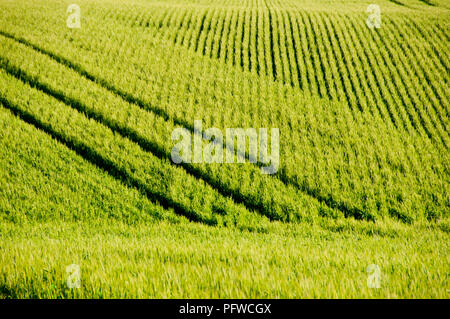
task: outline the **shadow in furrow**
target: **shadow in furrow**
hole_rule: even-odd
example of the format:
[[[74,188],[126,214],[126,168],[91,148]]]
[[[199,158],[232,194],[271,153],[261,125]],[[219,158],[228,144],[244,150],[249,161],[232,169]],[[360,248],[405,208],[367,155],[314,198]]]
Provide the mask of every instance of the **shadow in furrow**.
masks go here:
[[[134,104],[144,109],[153,113],[167,121],[172,121],[174,124],[182,126],[192,131],[194,131],[193,125],[181,119],[173,118],[164,110],[150,105],[135,97],[128,93],[116,88],[105,80],[94,76],[85,70],[79,65],[72,62],[71,61],[39,47],[22,38],[18,38],[5,32],[0,30],[0,35],[27,46],[38,52],[48,56],[59,63],[73,70],[82,76],[91,81],[98,84],[121,98],[129,103]]]
[[[87,79],[99,85],[118,96],[128,103],[134,104],[147,111],[151,112],[165,120],[187,129],[194,134],[198,134],[203,136],[203,132],[199,132],[195,130],[193,125],[184,120],[170,116],[165,110],[152,106],[128,93],[117,88],[103,79],[95,77],[79,65],[67,59],[57,55],[26,40],[15,36],[0,30],[0,35],[15,41],[29,47],[42,54],[46,55],[61,64],[73,70]],[[352,216],[357,219],[365,219],[372,220],[373,216],[356,207],[352,207],[334,200],[330,194],[326,197],[319,195],[317,190],[313,189],[306,185],[299,185],[295,178],[287,175],[282,168],[277,173],[269,176],[277,179],[287,186],[292,186],[307,195],[332,208],[338,209],[346,216]],[[224,191],[224,195],[231,196],[235,201],[264,214],[264,205],[250,201],[240,193],[226,188],[222,189],[220,184],[215,184],[210,176],[203,174],[197,174],[198,170],[188,165],[183,165],[183,167],[190,167],[192,174],[201,178],[212,186],[218,191]],[[156,146],[152,150],[151,143],[146,143],[142,142],[140,146],[156,155],[160,154],[161,158],[168,155]],[[60,94],[60,98],[67,104],[69,100],[59,92],[52,92]],[[278,220],[277,216],[270,214],[266,217],[273,220]],[[133,134],[124,132],[124,135],[132,140]],[[262,167],[264,164],[257,162],[255,166]],[[136,138],[134,142],[138,144],[140,139]],[[224,147],[226,150],[229,146],[226,142]],[[90,116],[86,111],[82,111],[85,115]],[[272,49],[272,60],[274,63],[273,51]],[[73,107],[81,104],[73,103]],[[241,154],[248,158],[248,154]],[[114,130],[118,131],[117,124],[115,129]],[[104,121],[99,118],[98,121]],[[273,40],[270,44],[273,45]],[[203,178],[198,176],[205,176]]]
[[[330,208],[339,210],[343,213],[346,218],[352,217],[358,220],[362,220],[375,221],[375,217],[371,213],[354,206],[349,205],[343,202],[338,201],[334,199],[331,195],[327,195],[321,194],[320,190],[312,188],[305,183],[300,183],[292,177],[287,174],[283,168],[280,168],[278,174],[281,181],[286,184],[292,185],[297,188],[304,193],[314,198],[320,202],[320,203],[324,204]]]
[[[178,214],[186,217],[188,220],[209,225],[213,225],[215,221],[201,217],[195,212],[188,209],[182,205],[155,192],[150,189],[135,178],[129,175],[123,168],[119,167],[113,162],[105,158],[95,150],[80,141],[73,140],[56,131],[47,123],[42,122],[31,113],[27,112],[0,95],[0,104],[22,120],[27,123],[33,126],[49,135],[57,141],[69,148],[89,162],[103,170],[111,176],[120,181],[125,185],[136,189],[152,201],[156,202],[166,209],[173,209]]]
[[[407,6],[403,3],[397,0],[388,0],[388,1],[393,3],[397,5],[406,7]],[[420,1],[422,0],[418,0]]]
[[[429,6],[437,6],[435,4],[428,0],[418,0],[423,3],[424,3]]]
[[[9,64],[0,56],[0,68],[4,69],[7,73],[50,96],[58,100],[83,114],[90,119],[92,119],[104,125],[140,146],[145,151],[152,154],[162,160],[166,160],[174,166],[180,166],[189,174],[196,178],[202,180],[224,197],[231,197],[236,203],[244,205],[247,209],[255,211],[267,217],[271,220],[281,220],[280,215],[275,215],[266,208],[263,203],[253,196],[244,195],[238,191],[228,187],[216,178],[203,172],[202,170],[187,163],[174,164],[171,158],[171,154],[157,144],[143,137],[137,132],[127,127],[113,121],[103,115],[98,113],[87,107],[81,102],[73,98],[67,96],[63,93],[47,86],[18,68]]]

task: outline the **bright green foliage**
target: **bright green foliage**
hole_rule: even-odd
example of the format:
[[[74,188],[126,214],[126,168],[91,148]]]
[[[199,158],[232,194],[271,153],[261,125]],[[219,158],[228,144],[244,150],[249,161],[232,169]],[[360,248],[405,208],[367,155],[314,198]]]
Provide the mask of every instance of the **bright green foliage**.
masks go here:
[[[0,296],[53,297],[73,297],[59,277],[65,259],[101,252],[111,256],[85,262],[92,276],[79,296],[86,297],[318,297],[444,297],[446,292],[444,278],[448,272],[448,224],[450,208],[449,59],[450,4],[447,0],[378,1],[382,11],[382,27],[376,30],[366,27],[366,8],[372,1],[240,0],[153,1],[81,0],[81,29],[68,29],[65,22],[69,1],[33,1],[0,2],[0,143],[1,147],[0,176]],[[171,132],[182,126],[192,132],[194,120],[201,120],[205,128],[280,128],[280,170],[274,175],[261,175],[260,164],[174,164],[171,160]],[[378,262],[390,273],[389,289],[374,294],[351,280],[365,272],[366,265]],[[55,236],[53,258],[46,267],[43,260],[25,261],[32,252],[31,242],[40,250],[52,236],[39,236],[44,230],[63,231],[69,232]],[[100,270],[105,258],[123,259],[125,271],[140,275],[127,287],[117,264],[104,273]],[[33,277],[31,268],[52,269],[49,287],[42,277]],[[17,258],[16,249],[25,250],[21,267],[8,264],[8,260]],[[90,226],[80,238],[73,234],[75,222]],[[405,255],[415,254],[408,263],[395,256],[394,248]],[[148,257],[127,260],[122,254],[122,250]],[[63,239],[74,249],[62,258]],[[143,265],[149,257],[156,263],[151,267]],[[162,234],[146,234],[162,227]],[[28,241],[23,233],[36,232]],[[165,247],[164,236],[173,240]]]
[[[158,223],[146,225],[125,225],[121,223],[99,223],[91,222],[65,223],[55,221],[36,224],[24,224],[19,229],[15,223],[0,223],[0,239],[2,243],[0,258],[0,297],[59,298],[229,298],[431,298],[448,298],[448,233],[423,225],[413,229],[403,224],[373,224],[369,222],[327,221],[324,225],[302,224],[291,227],[280,225],[267,234],[243,232],[227,228],[213,228],[201,225]],[[67,289],[65,267],[74,263],[81,267],[81,289]],[[367,287],[367,266],[376,263],[381,269],[381,287],[373,290]]]

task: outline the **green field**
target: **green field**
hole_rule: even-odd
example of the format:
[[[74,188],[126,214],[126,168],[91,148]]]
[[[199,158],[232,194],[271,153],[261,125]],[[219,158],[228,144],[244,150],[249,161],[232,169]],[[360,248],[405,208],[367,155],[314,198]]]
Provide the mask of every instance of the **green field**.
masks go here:
[[[263,0],[139,0],[1,1],[0,11],[0,298],[448,298],[450,293],[450,192],[450,85],[450,0],[349,1]],[[183,128],[194,134],[194,120],[202,120],[203,129],[214,127],[224,132],[228,128],[279,128],[279,168],[275,174],[261,174],[262,163],[174,163],[171,158],[173,130]],[[381,7],[381,28],[368,28],[366,7],[373,3]],[[67,27],[67,7],[74,2],[81,8],[81,28]],[[81,288],[67,288],[67,265],[80,265]],[[380,288],[368,288],[368,266],[374,264],[380,268]]]

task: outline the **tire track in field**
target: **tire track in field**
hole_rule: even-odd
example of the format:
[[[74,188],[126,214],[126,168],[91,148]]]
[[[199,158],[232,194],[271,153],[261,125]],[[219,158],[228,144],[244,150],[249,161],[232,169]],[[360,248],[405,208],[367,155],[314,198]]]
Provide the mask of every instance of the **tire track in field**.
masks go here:
[[[270,49],[269,49],[272,60],[273,78],[281,80],[292,85],[296,82],[291,78],[294,76],[292,70],[292,64],[290,69],[286,69],[286,63],[284,55],[280,55],[280,51],[286,46],[285,43],[291,43],[295,46],[295,41],[292,37],[289,39],[284,38],[283,42],[280,34],[280,26],[284,21],[284,28],[289,29],[285,21],[286,17],[280,18],[279,14],[279,10],[282,10],[282,4],[278,2],[268,4],[266,0],[263,6],[269,14],[264,20],[269,19],[269,28],[265,32],[270,31]],[[247,21],[247,9],[243,10],[238,10],[239,19],[236,22],[239,27],[236,33],[236,37],[239,38],[239,33],[241,34],[240,39],[235,41],[238,45],[232,45],[235,51],[233,55],[234,59],[231,63],[244,69],[249,69],[250,71],[254,68],[252,65],[251,51],[247,50],[245,51],[243,40],[247,37],[244,37]],[[326,66],[323,65],[323,61],[327,61],[319,57],[317,60],[316,56],[318,53],[313,50],[312,59],[313,57],[316,80],[318,84],[317,92],[313,91],[312,93],[317,93],[321,96],[331,98],[332,92],[330,92],[331,87],[333,84],[326,80],[326,74],[325,72]],[[416,128],[420,125],[424,130],[426,135],[430,136],[434,134],[430,132],[430,128],[426,126],[422,115],[410,109],[409,104],[404,101],[405,97],[399,95],[403,105],[400,107],[406,107],[409,111],[405,113],[400,112],[401,115],[407,115],[411,124]],[[320,37],[316,36],[317,30],[315,30],[316,25],[309,15],[307,15],[307,20],[312,31],[311,39],[316,43],[311,46],[320,53],[319,46],[318,48]],[[352,99],[345,101],[355,109],[361,109],[362,107],[361,103],[365,101],[360,101],[361,97],[356,97],[356,104]],[[213,53],[209,53],[203,52],[203,55],[213,58],[215,53],[217,52],[217,58],[218,58],[222,49],[221,39],[222,35],[221,34],[219,44],[218,42],[219,52],[215,47]],[[286,52],[289,64],[293,63],[293,67],[298,69],[298,62],[292,62],[291,52]],[[218,14],[220,19],[224,19],[224,15],[226,16],[229,11],[225,10],[225,15],[222,8]],[[410,93],[403,84],[400,88],[400,90],[405,89],[407,93]],[[211,46],[216,44],[216,40],[217,36],[212,36],[214,40]],[[169,21],[166,25],[174,25],[176,30],[177,25]],[[206,37],[208,41],[211,36],[208,30]],[[248,51],[248,66],[245,53]],[[432,86],[431,88],[436,95],[436,88]],[[395,79],[404,81],[403,77],[398,77]],[[223,32],[223,23],[219,24],[222,28],[221,33]],[[279,27],[274,29],[274,22]],[[408,96],[411,102],[413,101],[411,96]],[[437,98],[441,100],[441,96],[437,95]],[[246,23],[241,23],[244,18]],[[192,47],[187,44],[188,49]],[[257,67],[259,70],[259,63],[257,63]],[[176,40],[175,44],[180,44]],[[354,85],[353,80],[350,84]],[[195,52],[198,49],[193,48]],[[178,10],[172,9],[173,12]],[[284,59],[278,58],[282,56]],[[321,77],[319,73],[323,73]],[[439,54],[438,57],[442,60]],[[320,79],[320,85],[318,82]],[[355,92],[359,94],[359,91]],[[433,107],[437,107],[434,104]],[[435,50],[434,45],[433,48]]]
[[[405,4],[397,0],[388,0],[388,1],[400,6],[407,7]]]
[[[170,121],[176,125],[184,127],[194,134],[203,134],[203,132],[196,132],[192,124],[178,118],[172,117],[162,109],[153,106],[135,97],[131,94],[115,87],[103,79],[94,76],[77,64],[72,62],[49,51],[39,47],[22,38],[18,38],[1,30],[0,35],[32,48],[32,49],[51,58],[57,62],[71,69],[92,82],[96,83],[128,103],[133,104],[160,117],[164,120],[168,122]],[[330,208],[339,210],[347,217],[353,217],[357,219],[362,219],[373,220],[374,216],[356,207],[341,202],[333,198],[331,194],[326,196],[320,195],[320,191],[305,184],[299,184],[294,177],[287,175],[282,167],[277,173],[269,176],[277,179],[287,186],[291,186],[303,193],[315,199]],[[273,215],[264,213],[265,209],[264,205],[258,205],[247,202],[248,198],[238,192],[229,189],[223,193],[226,196],[231,196],[236,203],[241,203],[245,206],[249,204],[248,208],[256,210],[269,218],[273,220],[277,220]],[[205,183],[211,182],[210,186],[220,192],[217,186],[214,186],[214,182],[209,175],[203,174],[205,177]],[[144,147],[151,149],[149,144],[144,141],[140,141]],[[127,133],[124,130],[123,134],[129,134],[129,139],[134,136],[131,132]],[[264,164],[258,162],[254,165],[260,167]],[[158,148],[154,147],[156,157],[158,153]],[[196,170],[191,170],[192,174],[197,174]],[[193,175],[200,179],[202,178],[199,176]],[[135,139],[139,142],[139,138]]]
[[[326,195],[322,195],[319,188],[313,188],[305,183],[299,183],[296,178],[287,174],[284,168],[280,168],[278,174],[280,179],[283,183],[295,186],[297,188],[306,194],[316,199],[320,202],[328,206],[329,208],[336,209],[342,212],[346,218],[352,217],[358,220],[364,220],[373,221],[375,220],[375,216],[357,207],[335,199],[331,194]]]
[[[50,125],[43,122],[36,118],[33,114],[23,110],[18,106],[10,102],[0,94],[0,104],[5,108],[9,110],[16,116],[25,122],[46,133],[57,141],[73,151],[87,161],[101,169],[117,180],[123,183],[125,186],[134,188],[149,199],[151,201],[161,205],[165,209],[173,209],[178,214],[187,218],[192,222],[196,222],[211,225],[211,221],[198,215],[197,212],[189,211],[181,205],[154,192],[135,178],[129,175],[124,169],[119,167],[113,162],[109,160],[87,145],[80,141],[75,141],[54,130]]]
[[[435,4],[428,0],[418,0],[423,3],[424,3],[429,6],[434,6],[432,7],[437,6]]]
[[[155,143],[142,136],[137,132],[130,128],[119,124],[109,119],[103,115],[91,110],[91,109],[78,100],[67,96],[63,93],[50,87],[34,78],[15,66],[8,65],[7,61],[0,57],[0,69],[5,70],[8,74],[38,90],[54,98],[89,118],[105,126],[138,145],[144,151],[150,153],[161,160],[167,160],[173,167],[182,167],[186,173],[197,179],[203,181],[217,192],[224,197],[231,197],[236,204],[243,204],[249,211],[253,210],[262,215],[267,217],[272,220],[280,220],[267,209],[262,202],[256,203],[252,196],[247,196],[235,190],[228,187],[212,176],[205,173],[200,169],[186,163],[174,164],[171,159],[171,154]]]
[[[361,81],[361,78],[357,77],[359,78],[356,78],[356,82],[355,83],[359,86],[358,81]],[[403,113],[405,112],[399,114],[403,115],[406,114],[409,116],[411,114],[407,113]],[[404,100],[402,104],[402,102],[398,103],[402,106],[404,104]],[[390,89],[395,88],[395,85],[393,88],[391,84]],[[397,100],[396,99],[398,96],[397,94],[396,97],[395,99],[397,103]],[[381,56],[382,59],[386,58],[383,56]],[[361,93],[358,91],[354,93]],[[403,77],[398,78],[400,79]],[[396,93],[398,94],[399,92]],[[379,56],[378,58],[380,58]],[[372,88],[371,86],[370,88]],[[413,103],[412,101],[411,103]],[[405,111],[404,109],[403,111]],[[389,113],[391,113],[390,111]],[[420,116],[419,117],[420,119]]]

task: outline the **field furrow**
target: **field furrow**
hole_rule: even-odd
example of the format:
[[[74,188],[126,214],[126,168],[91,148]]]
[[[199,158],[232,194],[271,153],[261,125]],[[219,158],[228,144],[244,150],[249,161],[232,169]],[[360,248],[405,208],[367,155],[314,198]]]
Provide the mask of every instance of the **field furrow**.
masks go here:
[[[445,297],[450,223],[450,94],[449,29],[450,7],[447,0],[416,1],[270,0],[79,0],[73,5],[54,0],[0,1],[0,240],[0,298],[76,298],[103,297],[176,298],[367,297],[386,298]],[[82,266],[81,289],[66,288],[64,271],[67,263]],[[382,285],[378,290],[369,288],[368,274],[373,265],[380,266]]]

